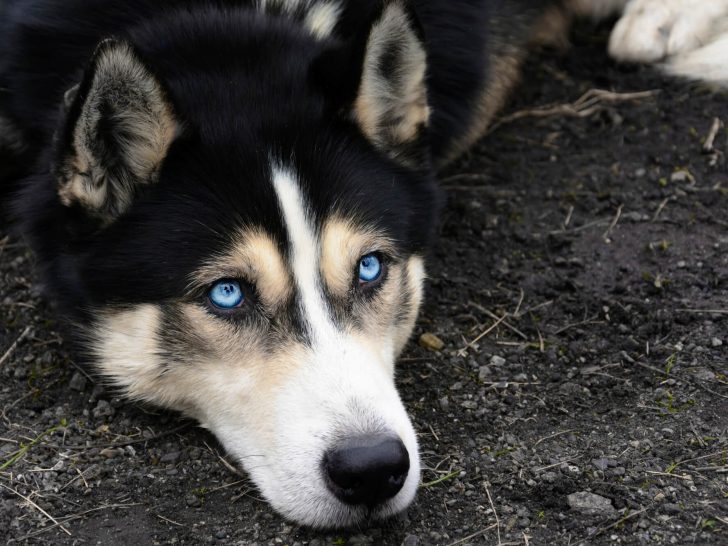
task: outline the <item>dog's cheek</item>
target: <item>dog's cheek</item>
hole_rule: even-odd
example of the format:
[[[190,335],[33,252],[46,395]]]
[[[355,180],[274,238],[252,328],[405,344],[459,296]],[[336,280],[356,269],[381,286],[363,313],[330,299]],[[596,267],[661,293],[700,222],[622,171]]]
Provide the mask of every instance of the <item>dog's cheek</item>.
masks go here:
[[[391,267],[386,281],[380,292],[370,301],[355,307],[356,321],[361,328],[353,327],[354,334],[360,344],[368,347],[372,353],[380,353],[382,362],[388,364],[388,371],[392,374],[394,361],[404,348],[413,330],[421,303],[425,276],[423,259],[418,255],[410,257],[404,264]]]
[[[399,355],[404,348],[413,331],[423,298],[424,282],[426,278],[426,274],[423,257],[415,255],[409,258],[406,264],[403,279],[403,298],[398,311],[394,335],[394,339],[395,355]]]

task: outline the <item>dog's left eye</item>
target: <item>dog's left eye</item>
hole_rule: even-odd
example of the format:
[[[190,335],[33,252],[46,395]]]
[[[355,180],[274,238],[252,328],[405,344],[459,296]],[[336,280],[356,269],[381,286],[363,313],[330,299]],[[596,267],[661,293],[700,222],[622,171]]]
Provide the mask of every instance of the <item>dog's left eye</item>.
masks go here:
[[[208,293],[208,297],[211,303],[216,307],[225,310],[233,309],[240,306],[245,299],[243,291],[239,283],[234,280],[220,280],[214,284]]]
[[[359,262],[358,276],[360,284],[364,285],[375,282],[381,278],[383,270],[383,266],[381,260],[376,254],[371,253],[362,257]]]

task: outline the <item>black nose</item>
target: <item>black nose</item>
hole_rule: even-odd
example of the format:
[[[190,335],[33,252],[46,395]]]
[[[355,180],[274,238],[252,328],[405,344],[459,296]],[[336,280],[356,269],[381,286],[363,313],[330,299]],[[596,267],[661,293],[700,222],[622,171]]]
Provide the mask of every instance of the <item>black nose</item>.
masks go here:
[[[324,469],[327,479],[327,485],[337,498],[348,504],[364,504],[371,506],[384,502],[397,494],[406,480],[409,468],[409,456],[404,444],[397,438],[387,435],[377,434],[350,438],[324,455]]]

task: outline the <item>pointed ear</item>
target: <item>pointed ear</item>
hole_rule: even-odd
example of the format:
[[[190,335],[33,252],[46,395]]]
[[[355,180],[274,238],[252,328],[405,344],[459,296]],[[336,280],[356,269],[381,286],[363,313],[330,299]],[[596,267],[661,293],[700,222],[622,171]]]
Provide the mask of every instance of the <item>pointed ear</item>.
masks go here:
[[[430,110],[428,105],[426,84],[427,62],[424,41],[413,11],[404,0],[395,0],[386,3],[379,17],[375,19],[367,39],[358,91],[354,104],[354,117],[364,133],[374,145],[392,157],[404,163],[413,163],[420,160],[424,147],[423,139],[429,119]]]
[[[56,173],[60,200],[65,206],[80,205],[92,215],[108,223],[128,208],[138,187],[155,182],[161,165],[179,128],[171,107],[159,82],[138,57],[129,44],[107,39],[98,46],[83,81],[69,90],[64,97],[64,106],[67,111],[65,126],[59,134],[56,146]]]

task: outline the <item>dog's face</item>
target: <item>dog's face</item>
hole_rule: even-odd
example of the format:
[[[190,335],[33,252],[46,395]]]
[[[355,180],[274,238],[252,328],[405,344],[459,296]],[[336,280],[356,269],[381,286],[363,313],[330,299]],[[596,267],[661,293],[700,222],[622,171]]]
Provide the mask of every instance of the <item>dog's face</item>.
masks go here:
[[[399,512],[411,502],[419,481],[418,447],[414,430],[394,385],[394,364],[413,327],[421,299],[424,276],[423,253],[432,228],[437,199],[421,147],[428,113],[424,84],[424,52],[405,9],[393,2],[373,20],[351,99],[331,98],[330,74],[321,74],[320,58],[303,57],[299,64],[281,71],[251,60],[235,76],[238,92],[207,88],[204,102],[189,89],[201,84],[194,73],[165,80],[165,67],[150,70],[135,49],[122,41],[101,44],[81,85],[67,94],[67,117],[57,145],[58,223],[74,224],[65,230],[74,241],[56,258],[56,270],[74,270],[72,284],[89,314],[82,333],[101,373],[129,396],[185,412],[209,428],[248,473],[274,507],[295,521],[314,526],[343,526]],[[237,111],[230,111],[225,92],[239,102]],[[324,50],[326,62],[341,55]]]

